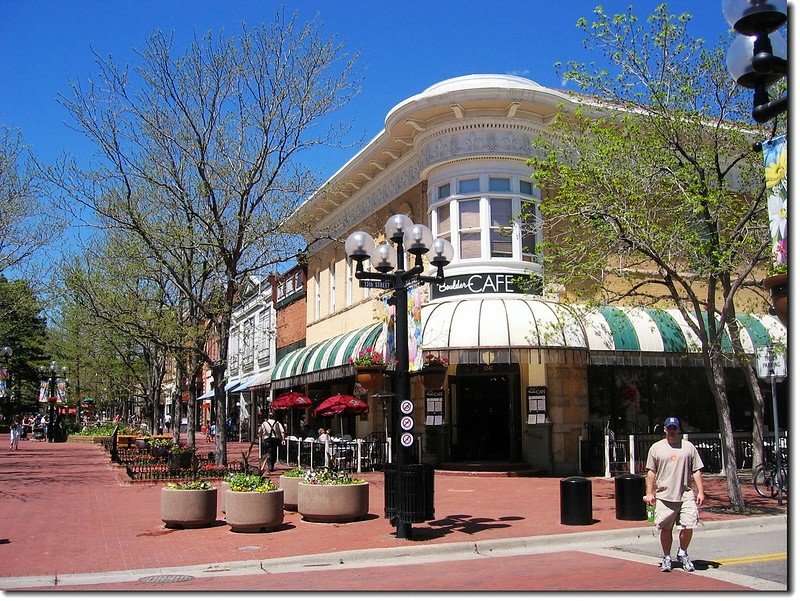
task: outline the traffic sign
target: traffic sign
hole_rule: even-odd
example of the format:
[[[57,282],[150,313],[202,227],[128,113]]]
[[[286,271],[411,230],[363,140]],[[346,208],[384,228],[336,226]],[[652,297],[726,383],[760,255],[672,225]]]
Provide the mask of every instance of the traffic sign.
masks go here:
[[[377,280],[360,280],[358,285],[362,288],[379,289],[393,289],[393,282],[389,281]]]
[[[412,446],[414,439],[413,435],[409,432],[404,432],[400,438],[400,442],[402,446],[407,447]]]
[[[412,430],[414,425],[413,418],[409,416],[405,416],[401,418],[400,423],[401,428],[408,431]]]
[[[757,373],[759,378],[767,380],[773,377],[778,381],[782,381],[787,375],[785,356],[783,353],[776,353],[770,346],[762,346],[757,349]],[[772,369],[770,372],[770,359],[772,363]]]
[[[400,407],[400,411],[405,414],[411,414],[413,411],[413,403],[409,400],[405,400],[401,402]]]

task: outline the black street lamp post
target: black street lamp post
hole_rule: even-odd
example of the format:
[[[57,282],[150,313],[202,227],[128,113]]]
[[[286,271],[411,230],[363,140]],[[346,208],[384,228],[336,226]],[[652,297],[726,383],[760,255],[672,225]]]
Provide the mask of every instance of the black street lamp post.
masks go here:
[[[11,376],[9,366],[9,360],[13,353],[12,347],[4,346],[0,352],[2,354],[3,366],[5,372],[4,376],[5,380],[5,396],[9,409],[9,413],[6,417],[11,424],[13,409],[13,399],[11,383]]]
[[[346,254],[356,262],[355,277],[365,286],[366,282],[385,283],[387,289],[393,289],[392,301],[396,309],[395,326],[396,360],[395,407],[392,418],[393,446],[395,469],[396,538],[411,539],[411,523],[405,519],[399,505],[406,496],[404,481],[404,468],[409,462],[409,452],[414,442],[412,413],[413,405],[409,399],[410,393],[407,307],[408,299],[408,285],[420,282],[441,283],[444,279],[443,267],[450,263],[453,257],[453,247],[446,239],[434,239],[427,225],[415,224],[405,215],[400,214],[390,217],[385,226],[386,237],[392,244],[387,242],[377,246],[370,235],[362,231],[355,232],[348,237],[345,246]],[[431,264],[438,270],[435,277],[423,276],[422,255],[427,255]],[[414,256],[414,266],[406,270],[405,259],[406,252]],[[363,262],[369,259],[377,273],[364,271]]]
[[[754,98],[752,116],[757,123],[765,123],[788,109],[788,93],[784,93],[780,98],[771,100],[766,88],[787,75],[787,47],[785,39],[775,31],[787,22],[787,0],[722,0],[722,11],[726,20],[739,34],[729,48],[727,59],[728,70],[735,81],[740,85],[754,90]]]
[[[54,442],[56,431],[56,410],[55,408],[57,400],[58,367],[55,361],[51,361],[48,371],[44,366],[40,366],[38,370],[43,380],[46,376],[49,387],[49,394],[48,398],[49,406],[47,433],[47,438],[48,442]],[[62,377],[66,380],[67,368],[62,366],[61,371]]]

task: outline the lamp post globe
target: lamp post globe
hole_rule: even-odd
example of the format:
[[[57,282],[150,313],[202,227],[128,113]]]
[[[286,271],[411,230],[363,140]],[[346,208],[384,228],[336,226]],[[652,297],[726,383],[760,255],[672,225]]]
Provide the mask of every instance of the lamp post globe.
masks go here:
[[[736,31],[745,36],[749,36],[764,32],[768,33],[781,27],[787,20],[787,0],[722,0],[722,11],[726,20]]]

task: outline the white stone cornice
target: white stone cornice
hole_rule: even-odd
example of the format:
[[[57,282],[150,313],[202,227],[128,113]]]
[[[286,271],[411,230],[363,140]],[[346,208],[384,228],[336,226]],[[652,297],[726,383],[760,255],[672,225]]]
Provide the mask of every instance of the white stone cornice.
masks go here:
[[[463,109],[459,104],[455,103],[454,103],[450,105],[450,107],[457,119],[463,119],[464,115]]]

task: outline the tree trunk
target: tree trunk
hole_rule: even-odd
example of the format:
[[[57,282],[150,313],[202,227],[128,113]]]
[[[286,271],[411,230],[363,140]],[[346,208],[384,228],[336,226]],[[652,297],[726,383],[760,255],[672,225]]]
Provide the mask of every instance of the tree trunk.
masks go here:
[[[732,510],[738,513],[744,513],[746,508],[742,495],[738,477],[735,455],[735,449],[724,372],[721,355],[716,349],[711,349],[706,358],[707,367],[706,372],[717,410],[721,437],[723,468],[725,472],[729,497]]]

